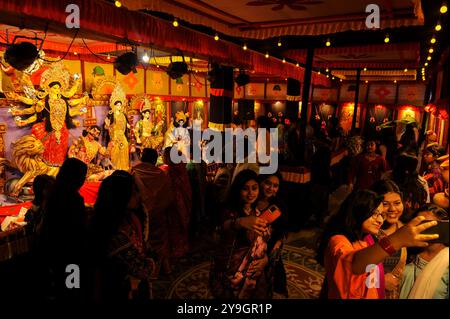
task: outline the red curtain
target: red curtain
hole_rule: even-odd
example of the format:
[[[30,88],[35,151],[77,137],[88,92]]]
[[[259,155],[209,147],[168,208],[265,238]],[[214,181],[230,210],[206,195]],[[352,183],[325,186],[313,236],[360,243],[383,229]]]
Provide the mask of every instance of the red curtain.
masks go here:
[[[90,33],[106,37],[114,41],[127,39],[145,46],[151,45],[164,49],[179,50],[187,54],[202,57],[211,57],[222,63],[274,76],[291,77],[303,81],[304,69],[288,63],[284,63],[274,58],[266,59],[262,54],[250,51],[244,51],[240,46],[222,41],[215,41],[212,37],[182,27],[174,28],[171,23],[150,16],[146,14],[121,8],[117,8],[112,4],[103,1],[87,0],[1,0],[0,5],[0,16],[34,17],[40,21],[45,20],[51,21],[52,25],[60,28],[64,26],[68,14],[65,10],[69,4],[77,4],[80,10],[80,33]],[[329,79],[323,76],[313,76],[313,84],[330,85]],[[73,30],[68,29],[68,34],[73,34]],[[25,18],[25,28],[27,23]]]

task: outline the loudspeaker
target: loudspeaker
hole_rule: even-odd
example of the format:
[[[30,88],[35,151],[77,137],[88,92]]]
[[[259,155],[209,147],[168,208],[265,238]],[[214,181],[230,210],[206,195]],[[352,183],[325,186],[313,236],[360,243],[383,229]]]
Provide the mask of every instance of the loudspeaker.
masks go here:
[[[23,42],[11,45],[6,51],[4,55],[5,61],[9,64],[14,68],[20,71],[27,69],[35,60],[38,56],[38,51],[35,45],[29,42]]]
[[[239,118],[242,120],[253,120],[255,119],[254,106],[254,100],[241,99],[239,100],[238,101],[238,106]]]
[[[138,60],[137,55],[133,52],[128,52],[119,56],[114,63],[114,66],[118,72],[124,75],[126,75],[133,71],[133,73],[136,73],[136,67],[138,64]]]

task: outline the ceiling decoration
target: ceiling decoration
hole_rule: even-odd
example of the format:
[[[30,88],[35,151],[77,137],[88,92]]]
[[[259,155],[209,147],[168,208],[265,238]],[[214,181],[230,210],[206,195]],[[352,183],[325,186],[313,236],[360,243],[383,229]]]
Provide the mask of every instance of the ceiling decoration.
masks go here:
[[[402,43],[402,44],[353,46],[345,47],[320,48],[315,50],[314,59],[314,66],[318,68],[350,68],[354,69],[359,68],[402,68],[416,68],[419,66],[420,48],[420,43]],[[302,49],[296,50],[287,50],[282,54],[291,59],[305,63],[307,50]]]
[[[321,35],[353,30],[367,30],[365,23],[367,15],[365,11],[368,0],[341,1],[319,0],[235,0],[231,1],[215,0],[122,0],[123,6],[131,10],[147,10],[151,12],[160,12],[168,14],[192,24],[205,26],[227,35],[237,37],[259,39],[264,39],[273,37],[295,35]],[[423,25],[424,21],[420,0],[400,0],[392,1],[384,0],[378,2],[381,12],[380,29],[395,28],[406,26]]]
[[[397,70],[369,70],[365,71],[361,71],[360,80],[363,81],[393,81],[395,80],[400,81],[415,81],[417,77],[417,71],[415,70]],[[331,71],[331,74],[346,81],[352,81],[356,80],[357,70],[342,70],[336,69]]]

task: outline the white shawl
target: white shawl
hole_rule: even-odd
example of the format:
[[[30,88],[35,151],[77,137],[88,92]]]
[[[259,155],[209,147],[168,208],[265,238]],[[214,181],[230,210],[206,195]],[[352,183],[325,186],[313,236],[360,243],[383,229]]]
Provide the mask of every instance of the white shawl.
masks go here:
[[[422,271],[417,278],[411,291],[409,294],[408,299],[432,299],[438,285],[442,277],[446,270],[449,266],[449,248],[445,247],[430,261]]]

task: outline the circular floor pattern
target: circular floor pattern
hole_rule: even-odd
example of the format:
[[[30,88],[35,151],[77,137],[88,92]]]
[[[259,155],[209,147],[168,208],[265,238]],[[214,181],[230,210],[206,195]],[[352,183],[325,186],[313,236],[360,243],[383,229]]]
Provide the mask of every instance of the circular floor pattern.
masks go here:
[[[323,270],[313,258],[314,255],[312,251],[304,247],[295,247],[286,245],[283,254],[284,263],[287,276],[289,299],[313,299],[318,298],[323,280]],[[167,295],[167,299],[211,299],[212,296],[208,289],[208,281],[210,262],[202,262],[181,274],[172,284]],[[285,298],[282,296],[276,295],[275,298]]]

